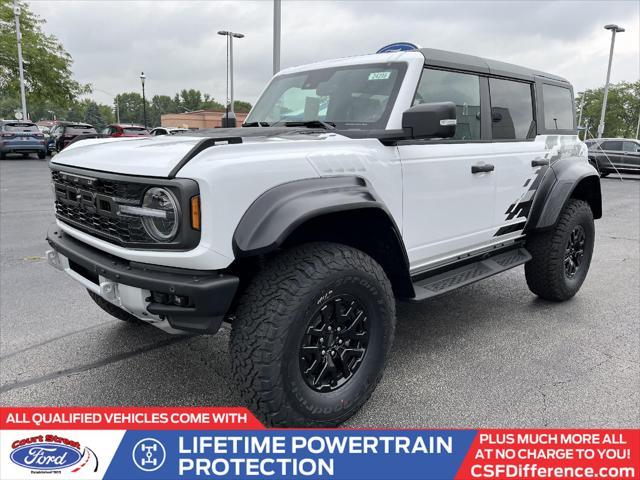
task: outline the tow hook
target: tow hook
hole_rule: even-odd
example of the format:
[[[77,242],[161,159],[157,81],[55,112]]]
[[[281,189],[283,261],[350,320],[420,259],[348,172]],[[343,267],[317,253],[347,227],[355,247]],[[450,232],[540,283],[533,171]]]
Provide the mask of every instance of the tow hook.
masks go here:
[[[57,251],[56,251],[52,249],[46,251],[46,256],[48,264],[57,269],[63,271],[64,269],[59,255]]]

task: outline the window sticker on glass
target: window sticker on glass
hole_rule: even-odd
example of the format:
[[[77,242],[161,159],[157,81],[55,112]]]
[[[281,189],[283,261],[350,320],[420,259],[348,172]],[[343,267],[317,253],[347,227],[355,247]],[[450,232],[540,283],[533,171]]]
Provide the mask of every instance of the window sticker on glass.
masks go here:
[[[369,74],[368,79],[369,80],[385,80],[390,78],[391,72],[389,71],[385,71],[387,72],[373,72]]]

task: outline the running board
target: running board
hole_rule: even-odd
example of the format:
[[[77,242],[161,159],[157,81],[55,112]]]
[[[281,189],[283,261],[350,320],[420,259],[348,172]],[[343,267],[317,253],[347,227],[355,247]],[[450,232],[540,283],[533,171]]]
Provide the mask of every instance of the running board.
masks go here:
[[[523,248],[517,248],[466,265],[421,279],[413,284],[416,295],[412,300],[417,301],[425,300],[473,283],[510,269],[528,262],[532,258],[528,251]]]

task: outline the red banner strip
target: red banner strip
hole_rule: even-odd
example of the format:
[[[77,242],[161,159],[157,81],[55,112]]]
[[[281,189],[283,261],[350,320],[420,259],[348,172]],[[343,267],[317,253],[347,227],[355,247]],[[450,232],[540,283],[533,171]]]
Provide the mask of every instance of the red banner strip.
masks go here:
[[[0,429],[5,430],[61,429],[72,430],[212,430],[250,430],[263,429],[263,426],[248,409],[239,407],[0,407]]]

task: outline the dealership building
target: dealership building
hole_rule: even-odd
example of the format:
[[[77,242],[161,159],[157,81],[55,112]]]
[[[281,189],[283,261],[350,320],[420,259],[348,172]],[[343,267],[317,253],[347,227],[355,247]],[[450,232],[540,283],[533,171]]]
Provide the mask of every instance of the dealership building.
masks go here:
[[[199,110],[195,111],[180,113],[171,113],[161,115],[161,126],[165,127],[199,129],[216,128],[221,127],[223,117],[226,111],[210,110]],[[247,116],[247,112],[236,112],[236,123],[238,126],[242,124]]]

